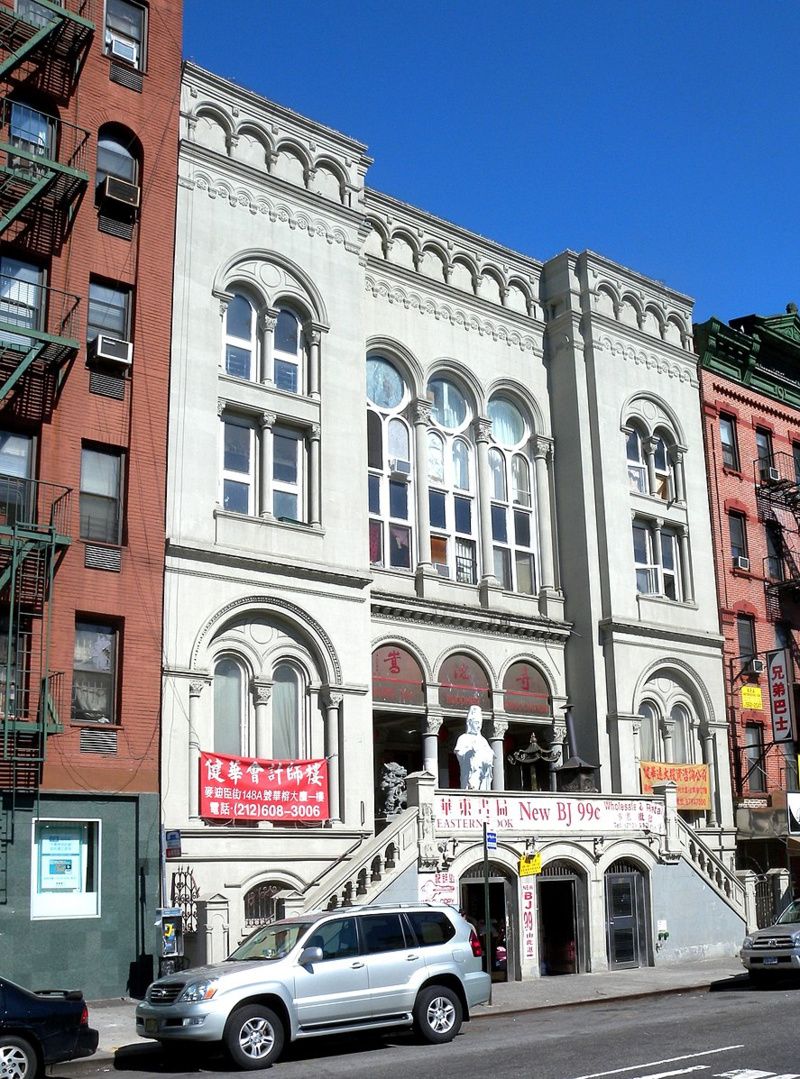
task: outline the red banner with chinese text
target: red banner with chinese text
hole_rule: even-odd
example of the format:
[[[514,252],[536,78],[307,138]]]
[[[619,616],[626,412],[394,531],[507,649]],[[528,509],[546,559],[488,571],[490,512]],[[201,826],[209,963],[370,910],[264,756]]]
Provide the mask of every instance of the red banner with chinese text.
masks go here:
[[[654,784],[669,780],[677,785],[677,809],[682,810],[710,810],[710,779],[709,766],[705,764],[692,764],[653,762],[641,761],[640,765],[641,781],[641,790],[643,794],[652,794]]]
[[[225,820],[260,820],[321,823],[329,817],[327,761],[323,760],[266,760],[200,752],[200,814],[203,818]]]

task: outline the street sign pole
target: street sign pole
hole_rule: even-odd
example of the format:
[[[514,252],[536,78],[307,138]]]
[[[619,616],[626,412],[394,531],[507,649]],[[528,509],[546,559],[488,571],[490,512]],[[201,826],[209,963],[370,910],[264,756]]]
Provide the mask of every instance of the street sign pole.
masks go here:
[[[492,1005],[491,963],[492,965],[491,945],[490,901],[489,888],[489,866],[487,832],[487,822],[483,821],[484,887],[484,914],[485,930],[484,935],[485,941],[484,945],[487,968],[490,978],[488,1003]]]

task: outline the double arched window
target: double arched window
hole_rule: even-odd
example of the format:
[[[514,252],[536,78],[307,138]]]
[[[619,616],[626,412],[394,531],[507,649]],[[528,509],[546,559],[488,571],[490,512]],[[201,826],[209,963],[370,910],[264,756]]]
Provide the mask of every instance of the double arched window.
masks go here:
[[[408,383],[396,365],[382,355],[370,355],[367,359],[367,391],[368,481],[370,548],[370,562],[374,565],[410,570],[412,563],[413,519],[413,493],[411,435],[406,413],[410,400]]]
[[[626,444],[629,484],[632,491],[642,494],[649,494],[666,502],[675,499],[676,486],[674,472],[674,462],[668,439],[663,432],[657,432],[651,436],[646,435],[637,425],[631,425],[626,432]]]
[[[291,394],[304,394],[306,390],[306,337],[300,316],[289,307],[280,306],[263,325],[265,330],[259,330],[259,307],[253,296],[245,290],[235,289],[227,303],[224,325],[224,369],[227,374],[238,378],[272,384],[278,389]]]
[[[310,748],[307,744],[306,699],[307,679],[304,670],[291,660],[278,660],[273,667],[270,692],[254,700],[247,667],[238,656],[223,653],[217,660],[214,667],[213,692],[213,744],[214,752],[231,756],[255,756],[278,760],[302,759]],[[266,720],[257,718],[256,711],[258,707],[268,710]]]
[[[427,437],[431,560],[439,574],[462,583],[474,584],[477,580],[475,481],[474,451],[469,430],[473,414],[467,399],[455,383],[443,377],[436,377],[428,383],[428,396],[432,403],[431,412],[432,425]]]
[[[506,396],[497,396],[490,401],[488,410],[491,421],[492,445],[488,453],[492,482],[492,505],[491,509],[494,574],[505,589],[530,594],[536,591],[533,502],[531,476],[532,471],[528,448],[531,432],[528,424],[516,404]]]
[[[672,763],[692,763],[694,758],[690,712],[686,704],[679,702],[672,705],[666,713],[661,705],[651,700],[644,700],[639,708],[640,724],[640,759],[646,761],[664,761]]]

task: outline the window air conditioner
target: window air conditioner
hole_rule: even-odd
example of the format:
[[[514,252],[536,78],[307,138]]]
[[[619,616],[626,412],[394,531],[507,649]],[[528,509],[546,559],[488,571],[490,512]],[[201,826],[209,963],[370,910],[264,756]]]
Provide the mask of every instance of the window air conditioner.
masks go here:
[[[114,363],[129,367],[132,363],[132,343],[103,334],[99,334],[88,344],[88,353],[90,360]]]
[[[136,43],[117,36],[113,34],[109,34],[107,39],[108,49],[111,55],[116,58],[124,60],[132,64],[138,63],[138,48]]]
[[[411,464],[408,460],[397,458],[389,458],[389,467],[392,479],[398,479],[409,480],[411,473]]]
[[[439,576],[446,578],[450,578],[450,569],[447,564],[439,563],[435,563],[433,564]]]
[[[757,658],[751,658],[748,663],[747,667],[749,672],[755,674],[763,674],[766,668],[766,665],[764,660]]]
[[[744,571],[750,571],[750,561],[748,557],[742,556],[736,556],[733,560],[734,568]]]
[[[112,176],[106,176],[101,186],[100,197],[103,202],[118,204],[130,210],[137,210],[140,205],[140,190],[139,186]]]
[[[781,481],[780,469],[773,467],[769,467],[766,471],[766,478],[769,483],[777,483]]]

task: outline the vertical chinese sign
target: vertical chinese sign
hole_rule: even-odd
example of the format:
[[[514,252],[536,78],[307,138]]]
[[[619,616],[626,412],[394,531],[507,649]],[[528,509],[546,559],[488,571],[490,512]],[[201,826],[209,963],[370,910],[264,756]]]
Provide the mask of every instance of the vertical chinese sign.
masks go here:
[[[529,963],[534,961],[536,954],[536,934],[534,916],[535,888],[536,876],[525,876],[519,878],[519,894],[521,918],[521,937],[520,948],[522,961]]]
[[[795,727],[793,711],[793,668],[791,658],[787,650],[781,650],[767,654],[767,673],[772,721],[773,741],[777,743],[793,741]]]
[[[263,760],[200,752],[200,816],[211,820],[229,820],[236,819],[320,823],[329,817],[327,761],[323,760]]]

